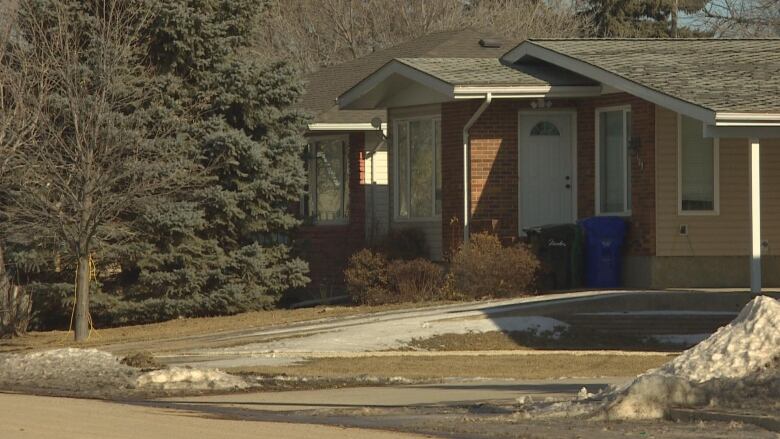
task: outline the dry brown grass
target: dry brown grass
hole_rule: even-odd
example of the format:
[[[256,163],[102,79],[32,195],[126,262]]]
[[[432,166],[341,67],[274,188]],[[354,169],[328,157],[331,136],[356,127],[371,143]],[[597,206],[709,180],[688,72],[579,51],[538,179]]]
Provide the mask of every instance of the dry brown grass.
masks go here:
[[[619,336],[609,333],[576,331],[563,333],[559,338],[539,336],[531,332],[514,332],[492,331],[483,333],[449,334],[436,335],[432,337],[412,340],[404,350],[451,351],[529,350],[578,350],[583,349],[676,352],[685,349],[682,347],[645,340],[640,337]]]
[[[218,332],[248,330],[326,318],[350,316],[425,306],[445,305],[445,302],[431,302],[424,304],[398,304],[371,306],[335,306],[282,310],[257,311],[231,316],[201,318],[181,319],[152,324],[100,329],[91,335],[87,342],[76,344],[72,339],[74,334],[63,331],[32,332],[20,338],[8,340],[0,340],[0,352],[9,352],[74,346],[83,347],[95,347],[121,343],[143,342],[181,338],[213,334]]]
[[[470,377],[532,379],[547,379],[565,377],[633,376],[665,363],[671,359],[674,355],[585,355],[545,354],[541,355],[461,356],[456,355],[436,356],[392,356],[349,358],[326,358],[313,360],[298,366],[237,368],[228,371],[236,373],[277,374],[342,378],[364,375],[389,378],[397,376],[420,379],[431,379],[449,377]]]

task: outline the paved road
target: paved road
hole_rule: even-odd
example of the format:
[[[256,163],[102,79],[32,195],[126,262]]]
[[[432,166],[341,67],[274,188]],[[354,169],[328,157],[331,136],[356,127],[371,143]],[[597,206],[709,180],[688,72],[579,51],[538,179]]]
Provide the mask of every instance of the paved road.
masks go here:
[[[427,437],[402,433],[306,424],[296,424],[253,421],[252,422],[216,419],[188,412],[149,407],[133,406],[93,400],[42,397],[12,394],[0,394],[0,439],[93,439],[193,439],[229,438],[320,439],[410,439]]]
[[[309,410],[378,408],[413,408],[473,405],[487,403],[502,405],[513,405],[518,397],[527,396],[539,401],[546,398],[565,399],[573,397],[584,386],[593,394],[609,385],[622,384],[631,378],[611,377],[607,378],[543,380],[455,380],[434,384],[406,385],[388,387],[361,387],[334,389],[277,392],[242,393],[196,397],[169,398],[162,400],[172,408],[197,405],[205,408],[218,406],[279,412]]]

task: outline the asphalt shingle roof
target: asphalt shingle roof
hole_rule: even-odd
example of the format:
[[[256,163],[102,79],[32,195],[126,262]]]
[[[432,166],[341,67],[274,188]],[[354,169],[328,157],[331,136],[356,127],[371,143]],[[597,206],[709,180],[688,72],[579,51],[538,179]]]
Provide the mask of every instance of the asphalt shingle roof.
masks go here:
[[[503,40],[490,33],[471,29],[435,33],[389,48],[375,52],[354,60],[321,69],[306,76],[307,91],[302,98],[299,107],[313,114],[315,123],[366,123],[376,116],[384,118],[385,110],[339,110],[335,100],[340,95],[390,61],[396,58],[417,58],[421,57],[444,58],[454,57],[477,58],[492,58],[496,60],[516,43],[509,44],[504,40],[502,47],[481,47],[478,40],[485,38]]]
[[[620,40],[611,39],[597,40],[580,39],[576,40],[532,40],[532,43],[598,67],[649,88],[716,112],[780,113],[780,39],[746,40],[706,39],[642,39]]]
[[[538,64],[530,65],[519,65],[511,67],[502,64],[499,59],[469,58],[399,58],[397,61],[452,85],[484,86],[497,85],[535,86],[558,85],[590,85],[594,82],[578,75],[555,68]]]

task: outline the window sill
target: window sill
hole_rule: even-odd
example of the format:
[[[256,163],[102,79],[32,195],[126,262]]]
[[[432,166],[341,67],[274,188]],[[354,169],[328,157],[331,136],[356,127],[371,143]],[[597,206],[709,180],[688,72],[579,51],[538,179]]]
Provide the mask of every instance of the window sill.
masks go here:
[[[608,216],[621,217],[631,217],[633,212],[629,211],[624,211],[626,212],[598,212],[594,215],[597,216],[606,217]]]
[[[392,222],[401,223],[427,222],[440,222],[442,217],[438,216],[439,217],[394,217]]]
[[[719,216],[719,211],[686,211],[678,210],[678,216],[684,216],[688,217],[693,216],[703,216],[708,217]]]

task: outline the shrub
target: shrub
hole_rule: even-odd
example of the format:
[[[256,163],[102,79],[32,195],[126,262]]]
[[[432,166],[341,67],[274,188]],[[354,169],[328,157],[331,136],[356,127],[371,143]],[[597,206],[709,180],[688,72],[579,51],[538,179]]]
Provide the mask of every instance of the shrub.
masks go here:
[[[427,258],[429,255],[429,249],[426,240],[425,233],[421,229],[411,228],[410,229],[392,230],[388,233],[379,245],[379,251],[383,254],[390,260],[402,259],[405,260],[411,260],[421,258]]]
[[[441,266],[421,258],[409,261],[401,260],[389,261],[382,254],[366,249],[354,254],[350,259],[344,274],[348,294],[354,303],[369,305],[373,305],[442,299],[444,290],[443,286],[445,279],[444,270]]]
[[[388,261],[383,255],[368,249],[359,251],[351,256],[344,274],[348,295],[354,303],[372,305],[386,303],[390,296],[388,289]]]
[[[451,286],[457,292],[468,298],[477,298],[485,296],[505,297],[528,292],[534,282],[536,274],[540,267],[540,263],[534,254],[524,245],[503,246],[497,237],[484,233],[471,235],[469,242],[461,246],[454,255],[451,262]]]
[[[388,287],[390,293],[397,302],[413,302],[440,299],[444,282],[444,271],[442,267],[425,259],[420,258],[409,261],[400,260],[391,262],[387,267]]]

